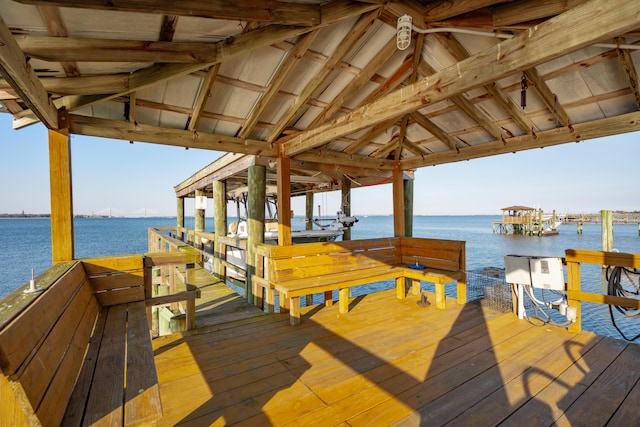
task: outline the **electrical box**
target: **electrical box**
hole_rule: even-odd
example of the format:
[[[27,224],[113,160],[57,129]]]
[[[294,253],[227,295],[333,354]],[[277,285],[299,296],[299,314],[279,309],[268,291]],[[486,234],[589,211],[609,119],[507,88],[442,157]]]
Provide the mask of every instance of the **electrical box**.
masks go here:
[[[530,257],[526,256],[512,255],[508,255],[504,257],[505,269],[505,279],[507,283],[527,285],[531,285]]]
[[[531,287],[561,291],[565,290],[564,272],[561,258],[552,257],[552,258],[530,258],[531,276]]]
[[[526,285],[530,285],[535,288],[547,289],[561,291],[565,290],[564,272],[561,258],[553,257],[536,257],[512,255],[508,255],[504,257],[505,263],[505,277],[507,283]]]

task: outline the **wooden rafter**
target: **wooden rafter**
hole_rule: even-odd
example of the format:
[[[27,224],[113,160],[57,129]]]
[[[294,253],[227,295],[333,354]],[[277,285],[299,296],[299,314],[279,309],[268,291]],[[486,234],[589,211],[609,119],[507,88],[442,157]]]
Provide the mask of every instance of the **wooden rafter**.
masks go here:
[[[637,72],[629,50],[617,48],[617,51],[620,62],[625,72],[629,85],[631,91],[634,97],[638,109],[640,109],[640,90]],[[626,43],[626,39],[623,37],[618,37],[613,40],[619,45],[622,45]]]
[[[561,104],[560,101],[554,93],[550,89],[543,79],[539,74],[535,68],[530,68],[524,71],[530,88],[533,86],[537,90],[543,101],[547,106],[551,112],[557,119],[560,126],[567,126],[570,122],[568,115],[565,109]]]
[[[514,121],[520,126],[523,131],[529,133],[537,127],[528,119],[519,106],[515,105],[515,103],[500,90],[496,83],[491,83],[484,86],[484,89],[493,97],[494,101],[500,105],[508,114],[512,116]],[[471,56],[465,47],[450,33],[441,33],[435,35],[440,43],[442,43],[453,57],[458,61],[464,60]],[[494,133],[496,129],[491,129]]]
[[[60,13],[59,8],[47,6],[39,6],[38,9],[47,28],[49,35],[59,38],[64,38],[68,37],[67,29]],[[80,75],[80,72],[76,63],[71,61],[61,61],[63,69],[64,69],[67,76],[71,77]]]
[[[21,3],[37,5],[65,7],[147,13],[184,16],[198,16],[219,19],[223,19],[291,25],[304,25],[309,26],[318,25],[321,20],[320,8],[317,6],[271,0],[219,0],[206,2],[195,0],[156,0],[152,2],[142,0],[110,1],[106,2],[101,0],[17,0]]]
[[[414,57],[411,75],[408,80],[409,85],[416,82],[419,76],[419,66],[422,61],[422,53],[425,36],[424,34],[417,34],[416,41],[414,47]],[[399,161],[402,157],[402,151],[404,146],[409,118],[408,114],[401,119],[398,149],[396,150],[395,159]]]
[[[212,87],[218,73],[221,64],[215,64],[205,74],[193,107],[193,111],[189,118],[187,129],[191,131],[196,130],[206,103],[210,95]]]
[[[299,113],[302,106],[304,106],[317,90],[319,86],[323,84],[327,76],[332,73],[338,63],[340,63],[344,57],[372,24],[378,12],[373,11],[362,15],[340,45],[336,49],[332,55],[319,72],[315,74],[285,114],[280,118],[267,138],[267,141],[271,142],[279,138],[283,131],[292,119]]]
[[[435,137],[444,143],[452,150],[458,150],[458,142],[452,137],[446,133],[438,126],[429,119],[417,111],[410,114],[412,118],[419,125],[425,129]]]
[[[397,50],[395,37],[390,40],[387,43],[360,73],[357,77],[352,80],[340,93],[309,126],[310,128],[318,125],[333,117],[345,103],[373,77],[378,69],[386,63],[393,55]]]
[[[301,36],[289,53],[286,61],[279,69],[277,74],[270,83],[268,90],[260,99],[254,108],[250,116],[246,121],[239,134],[240,137],[248,137],[253,130],[259,119],[271,103],[280,90],[282,86],[289,78],[319,33],[318,31],[314,31]]]
[[[389,119],[399,116],[472,89],[561,56],[603,39],[635,29],[640,23],[640,3],[626,2],[611,8],[605,0],[593,0],[588,3],[570,10],[508,40],[502,42],[478,54],[411,85],[377,100],[366,106],[316,128],[303,132],[295,137],[282,143],[282,152],[287,155],[293,155]],[[593,26],[596,21],[608,23],[606,25]]]
[[[364,135],[355,143],[349,146],[345,151],[345,153],[352,155],[357,153],[362,147],[366,146],[369,142],[377,137],[383,133],[392,125],[396,122],[395,118],[392,119],[375,126],[368,132]]]
[[[56,108],[50,100],[48,94],[38,79],[35,73],[17,44],[14,37],[2,18],[0,17],[0,67],[0,73],[20,96],[38,118],[50,129],[58,129],[58,112]]]
[[[124,76],[127,82],[125,89],[102,96],[70,96],[57,100],[58,107],[64,106],[68,111],[72,111],[116,98],[161,82],[189,74],[246,53],[258,48],[271,45],[335,23],[379,8],[379,5],[365,4],[348,7],[345,1],[339,0],[330,3],[322,7],[322,23],[315,27],[297,27],[273,25],[261,28],[239,36],[230,42],[226,41],[216,44],[218,51],[213,62],[193,64],[159,64]],[[34,117],[27,119],[33,122]],[[20,51],[16,45],[16,51]],[[26,112],[27,117],[30,112]]]

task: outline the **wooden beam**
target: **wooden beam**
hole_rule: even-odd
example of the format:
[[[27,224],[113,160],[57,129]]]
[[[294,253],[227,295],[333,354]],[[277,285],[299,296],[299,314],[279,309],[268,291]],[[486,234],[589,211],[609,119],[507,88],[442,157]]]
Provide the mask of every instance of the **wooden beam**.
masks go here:
[[[273,156],[277,153],[270,145],[262,141],[244,139],[223,135],[193,132],[177,129],[172,129],[143,124],[139,124],[106,119],[100,119],[77,115],[70,115],[70,131],[75,134],[108,138],[130,141],[136,141],[190,148],[248,154],[259,154]]]
[[[475,11],[479,9],[503,2],[503,0],[438,0],[430,2],[425,8],[424,20],[427,24],[460,15],[466,13]]]
[[[524,0],[520,1],[512,2],[502,5],[496,6],[493,12],[493,27],[505,27],[550,17],[563,13],[571,9],[588,1],[589,0],[565,0],[561,1],[553,0]]]
[[[58,114],[57,110],[49,98],[48,94],[40,82],[35,72],[31,67],[22,51],[20,49],[14,37],[2,18],[0,16],[0,73],[39,119],[50,129],[58,129]]]
[[[74,259],[73,201],[72,193],[71,152],[69,134],[67,129],[49,130],[48,134],[49,140],[50,190],[51,215],[50,219],[51,223],[52,259],[53,264],[64,261],[70,261]]]
[[[16,0],[21,3],[45,6],[50,6],[144,13],[185,16],[195,16],[211,18],[255,22],[260,22],[289,25],[303,25],[310,26],[319,24],[321,19],[319,6],[269,0],[218,0],[210,2],[204,2],[196,0],[156,0],[152,2],[143,0],[111,1],[106,2],[102,0]]]
[[[310,129],[283,143],[282,150],[283,154],[290,156],[324,144],[336,138],[353,133],[391,118],[397,117],[508,76],[579,49],[604,38],[609,38],[633,29],[640,25],[640,3],[629,2],[612,7],[608,0],[593,0],[588,3],[564,13],[510,39],[502,42],[420,81],[379,99],[344,116],[335,119],[314,129]],[[607,24],[594,26],[593,21]]]
[[[412,169],[485,157],[556,145],[572,142],[578,142],[586,140],[625,133],[640,131],[640,112],[634,112],[623,115],[607,118],[561,128],[553,129],[539,133],[512,137],[501,141],[490,142],[474,146],[463,147],[457,152],[450,151],[431,154],[422,158],[415,158],[403,160],[403,168]]]
[[[46,61],[57,62],[71,61],[80,62],[130,62],[185,63],[208,63],[216,61],[221,46],[229,41],[214,43],[180,42],[145,40],[131,40],[97,39],[22,35],[16,37],[18,44],[26,55]]]
[[[640,90],[637,72],[630,51],[626,49],[622,49],[618,48],[617,51],[620,62],[625,72],[630,88],[635,100],[637,108],[640,109]],[[613,40],[619,45],[626,44],[626,39],[623,37],[618,37]]]

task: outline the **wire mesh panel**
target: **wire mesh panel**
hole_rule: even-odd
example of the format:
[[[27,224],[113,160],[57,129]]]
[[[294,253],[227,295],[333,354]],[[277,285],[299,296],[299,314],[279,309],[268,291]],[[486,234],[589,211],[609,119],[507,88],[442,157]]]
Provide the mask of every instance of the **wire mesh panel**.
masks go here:
[[[482,306],[502,312],[512,312],[512,299],[511,286],[505,282],[505,272],[503,268],[489,267],[467,271],[467,302],[479,300]]]

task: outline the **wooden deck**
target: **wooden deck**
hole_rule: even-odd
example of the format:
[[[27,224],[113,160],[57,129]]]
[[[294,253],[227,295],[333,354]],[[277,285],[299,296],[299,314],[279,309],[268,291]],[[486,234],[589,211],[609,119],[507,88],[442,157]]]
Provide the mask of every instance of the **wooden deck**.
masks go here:
[[[163,418],[158,425],[444,425],[551,425],[634,425],[640,417],[640,350],[638,346],[588,333],[572,334],[556,327],[536,327],[511,315],[485,309],[476,303],[459,306],[449,300],[446,310],[419,307],[411,294],[404,302],[397,300],[393,289],[352,299],[350,313],[340,316],[337,306],[303,308],[303,325],[290,327],[287,315],[263,315],[255,311],[247,312],[237,320],[201,327],[189,332],[155,339],[153,343],[163,405]],[[224,311],[226,304],[237,311],[239,302],[228,296],[216,297],[216,310]]]

